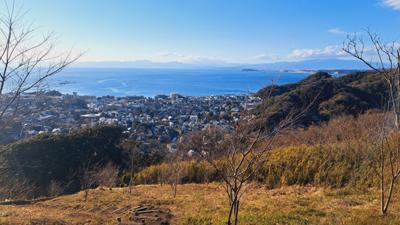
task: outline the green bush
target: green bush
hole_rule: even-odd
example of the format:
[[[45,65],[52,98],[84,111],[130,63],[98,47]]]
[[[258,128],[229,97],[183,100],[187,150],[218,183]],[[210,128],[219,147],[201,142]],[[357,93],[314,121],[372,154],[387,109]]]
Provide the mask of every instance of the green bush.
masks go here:
[[[7,196],[9,189],[21,188],[21,195],[29,195],[24,197],[34,197],[47,195],[49,185],[55,182],[67,193],[78,191],[80,186],[79,179],[82,174],[81,168],[85,165],[90,167],[104,165],[109,162],[117,165],[121,165],[122,159],[122,153],[119,147],[120,142],[122,138],[122,128],[111,126],[101,126],[93,128],[81,130],[70,134],[62,135],[39,135],[33,138],[15,143],[5,147],[0,156],[0,162],[4,169],[0,181],[1,186],[0,195]],[[23,190],[23,187],[30,192]]]

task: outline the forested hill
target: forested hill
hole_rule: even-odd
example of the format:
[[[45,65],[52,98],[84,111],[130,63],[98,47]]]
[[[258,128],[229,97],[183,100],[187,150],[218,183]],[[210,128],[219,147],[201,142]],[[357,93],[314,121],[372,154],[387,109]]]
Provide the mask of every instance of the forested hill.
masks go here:
[[[256,93],[256,95],[264,99],[263,103],[257,107],[254,111],[257,117],[257,126],[266,127],[271,127],[284,118],[290,113],[299,113],[305,111],[304,115],[300,118],[297,124],[301,126],[307,126],[311,124],[329,120],[331,118],[342,115],[352,115],[356,116],[370,109],[382,109],[388,97],[386,85],[381,75],[370,72],[359,72],[350,74],[340,77],[334,77],[326,73],[318,72],[299,82],[280,86],[276,85],[267,86]]]

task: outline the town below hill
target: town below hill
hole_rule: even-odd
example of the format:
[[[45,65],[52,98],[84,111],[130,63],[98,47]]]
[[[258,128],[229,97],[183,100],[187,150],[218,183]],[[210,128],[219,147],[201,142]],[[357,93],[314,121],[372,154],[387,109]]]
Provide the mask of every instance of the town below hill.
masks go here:
[[[109,96],[99,97],[62,94],[56,91],[50,91],[39,96],[27,94],[22,97],[19,110],[25,112],[17,115],[9,129],[0,136],[3,144],[45,133],[54,134],[69,133],[75,129],[94,127],[98,125],[117,125],[124,128],[124,133],[128,135],[130,139],[141,142],[157,141],[162,144],[169,144],[169,147],[174,148],[174,144],[181,135],[194,130],[199,130],[210,124],[224,127],[228,129],[236,122],[242,120],[242,112],[251,110],[261,103],[261,98],[252,96],[217,96],[199,97],[183,96],[172,92],[170,96],[164,95],[158,95],[154,97],[119,97]]]
[[[4,144],[43,133],[50,133],[55,134],[68,133],[76,129],[92,127],[99,125],[118,125],[124,127],[130,139],[144,143],[156,141],[174,148],[174,144],[180,136],[191,131],[199,130],[209,125],[217,125],[230,129],[236,122],[244,121],[253,115],[258,119],[257,127],[272,126],[294,109],[299,111],[312,104],[310,108],[297,125],[304,126],[325,121],[336,116],[349,114],[355,116],[371,109],[382,109],[382,103],[387,94],[385,83],[380,76],[371,72],[353,72],[347,75],[337,77],[327,72],[314,73],[300,82],[283,85],[273,85],[263,88],[254,95],[236,95],[197,97],[191,96],[184,96],[172,92],[170,96],[164,95],[158,95],[153,98],[140,96],[124,97],[105,96],[101,97],[62,94],[56,91],[52,91],[38,95],[26,94],[20,100],[20,111],[29,113],[18,113],[11,124],[0,136],[0,143]],[[11,107],[10,112],[14,112]]]

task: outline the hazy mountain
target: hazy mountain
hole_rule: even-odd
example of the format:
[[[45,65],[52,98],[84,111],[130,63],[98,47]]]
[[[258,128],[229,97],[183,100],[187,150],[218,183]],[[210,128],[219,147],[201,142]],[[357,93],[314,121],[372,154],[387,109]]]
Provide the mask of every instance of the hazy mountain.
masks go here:
[[[351,70],[361,70],[368,69],[363,63],[356,60],[352,60],[338,59],[333,58],[331,59],[315,59],[299,61],[291,62],[281,62],[261,64],[256,64],[244,66],[246,68],[252,69],[267,70],[328,70],[332,69]]]
[[[75,64],[74,67],[83,68],[83,67],[90,68],[128,68],[169,69],[184,69],[217,68],[229,68],[267,70],[316,70],[339,69],[349,70],[362,69],[368,69],[365,65],[358,61],[354,60],[337,59],[331,58],[333,59],[316,59],[297,61],[292,61],[258,64],[241,64],[229,63],[221,61],[199,61],[191,63],[175,62],[176,61],[166,62],[155,62],[148,60],[126,61],[112,61],[90,62],[80,62]]]
[[[135,61],[112,61],[90,62],[80,62],[75,64],[74,67],[83,68],[136,68],[159,69],[188,69],[211,68],[222,68],[230,66],[238,66],[241,64],[232,64],[226,63],[222,61],[216,61],[208,60],[198,61],[191,63],[187,63],[174,61],[168,62],[155,62],[148,60],[137,60]]]
[[[167,62],[163,63],[159,62],[154,62],[147,60],[138,60],[136,61],[108,61],[86,62],[80,62],[75,64],[74,67],[100,68],[167,68],[181,68],[189,66],[193,66],[192,64],[188,64],[179,62]]]

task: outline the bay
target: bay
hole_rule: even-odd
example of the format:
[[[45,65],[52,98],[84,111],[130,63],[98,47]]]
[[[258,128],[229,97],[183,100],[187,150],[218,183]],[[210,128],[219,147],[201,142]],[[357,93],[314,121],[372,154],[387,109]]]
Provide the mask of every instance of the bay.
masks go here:
[[[49,79],[48,84],[50,89],[59,91],[63,93],[71,93],[76,92],[80,95],[84,95],[103,96],[107,95],[118,96],[147,96],[151,97],[156,95],[163,94],[177,93],[188,96],[232,95],[239,95],[253,93],[272,82],[279,84],[284,84],[296,82],[305,78],[309,74],[303,73],[286,72],[276,71],[245,71],[238,69],[121,69],[111,68],[107,69],[101,68],[69,68]]]

